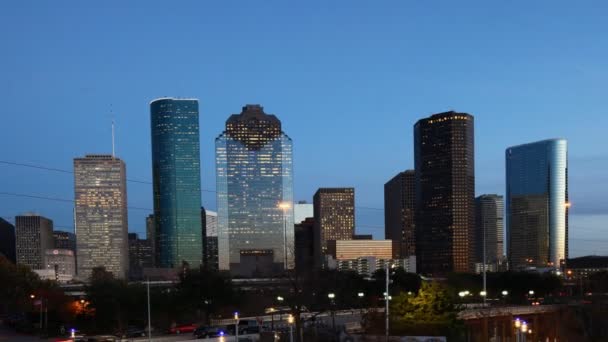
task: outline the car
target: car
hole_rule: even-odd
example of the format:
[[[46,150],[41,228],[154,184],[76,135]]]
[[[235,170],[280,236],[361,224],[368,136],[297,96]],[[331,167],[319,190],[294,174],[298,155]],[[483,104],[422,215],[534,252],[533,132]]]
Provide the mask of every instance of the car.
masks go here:
[[[203,338],[219,337],[227,335],[226,332],[226,328],[224,327],[207,327],[201,326],[194,331],[193,334],[196,339]]]
[[[143,337],[147,336],[147,330],[145,329],[134,327],[129,327],[122,335],[123,338],[128,338]]]
[[[195,331],[197,328],[197,326],[193,324],[182,324],[180,325],[175,325],[177,326],[169,328],[169,333],[172,334],[190,333]]]

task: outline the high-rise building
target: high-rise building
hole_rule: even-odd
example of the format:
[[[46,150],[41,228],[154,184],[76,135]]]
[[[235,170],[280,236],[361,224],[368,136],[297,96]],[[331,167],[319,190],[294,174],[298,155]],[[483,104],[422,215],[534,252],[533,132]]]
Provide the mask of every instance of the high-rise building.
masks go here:
[[[313,199],[315,226],[314,231],[315,235],[314,239],[316,256],[315,259],[317,268],[321,266],[323,255],[327,253],[327,240],[352,240],[354,235],[355,221],[355,193],[354,188],[319,188],[315,194]]]
[[[46,262],[46,270],[52,270],[54,274],[54,280],[63,283],[73,280],[76,274],[76,267],[74,250],[69,249],[61,249],[55,248],[45,250]]]
[[[111,155],[86,155],[84,158],[74,158],[75,196],[75,232],[76,236],[77,270],[78,276],[82,279],[88,279],[95,267],[103,266],[117,278],[126,278],[128,268],[128,246],[127,235],[128,231],[126,169],[124,161]]]
[[[65,249],[70,250],[74,252],[76,251],[76,237],[74,233],[62,231],[53,231],[54,243],[54,249]]]
[[[203,246],[201,232],[201,183],[198,99],[161,98],[151,101],[152,162],[154,213],[157,243],[155,247],[158,256],[157,265],[162,268],[179,268],[185,262],[191,267],[198,267],[202,264]]]
[[[314,204],[308,203],[305,201],[298,201],[298,203],[294,204],[294,224],[298,224],[302,222],[307,218],[311,218],[314,216],[313,205]]]
[[[393,255],[392,248],[392,240],[329,240],[327,243],[327,254],[332,256],[335,260],[350,260],[362,257],[375,257],[386,260],[391,260]]]
[[[475,199],[476,215],[475,238],[476,262],[488,265],[492,265],[496,268],[499,261],[503,258],[504,252],[503,246],[504,236],[504,224],[503,220],[504,214],[504,204],[503,197],[495,194],[487,194],[479,196]],[[484,258],[484,244],[485,246],[485,261]]]
[[[450,111],[433,115],[418,121],[414,127],[415,188],[416,195],[415,206],[416,252],[419,272],[424,274],[441,275],[451,272],[474,272],[475,184],[474,161],[474,119],[472,115]]]
[[[393,241],[393,258],[398,259],[404,258],[415,254],[415,225],[414,221],[415,205],[415,174],[414,170],[407,170],[398,174],[390,180],[384,186],[385,238]]]
[[[568,257],[568,215],[569,211],[568,190],[568,174],[567,143],[566,139],[552,139],[506,148],[506,213],[507,235],[507,252],[510,268],[515,269],[530,267],[542,268],[547,267],[559,267]]]
[[[309,217],[299,223],[295,223],[295,267],[299,276],[310,276],[313,271],[315,263],[314,260],[315,256],[314,249],[314,218]]]
[[[53,221],[37,214],[28,213],[23,215],[15,217],[16,256],[17,264],[25,265],[34,270],[46,269],[46,264],[45,253],[47,249],[51,249],[54,245],[53,234]]]
[[[156,244],[157,246],[156,231],[154,215],[152,214],[146,217],[146,238],[150,246],[152,253],[152,263],[153,267],[156,267],[158,258]]]
[[[203,224],[204,260],[205,267],[210,270],[219,270],[218,259],[218,240],[217,213],[213,211],[201,208],[201,219]]]
[[[14,263],[16,262],[15,241],[15,227],[11,223],[7,221],[0,217],[0,254],[7,258],[10,262]]]
[[[153,268],[153,260],[152,247],[149,239],[139,239],[138,234],[136,233],[128,233],[129,257],[129,279],[136,280],[142,279],[143,275],[143,268]]]
[[[276,116],[265,113],[260,105],[246,105],[240,114],[233,114],[226,122],[226,129],[216,140],[219,264],[220,270],[230,270],[233,275],[246,276],[275,274],[287,268],[293,268],[293,244],[294,240],[293,203],[292,140],[282,130],[280,121]]]

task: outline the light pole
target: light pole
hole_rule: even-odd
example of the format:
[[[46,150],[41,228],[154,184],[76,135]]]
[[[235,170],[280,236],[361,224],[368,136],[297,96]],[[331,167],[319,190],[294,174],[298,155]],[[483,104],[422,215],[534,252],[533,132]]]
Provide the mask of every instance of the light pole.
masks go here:
[[[329,292],[328,297],[330,300],[331,308],[332,308],[331,312],[332,320],[332,326],[334,333],[336,333],[335,320],[334,305],[335,307],[335,295],[334,293],[330,293]]]
[[[288,321],[290,330],[290,342],[293,342],[293,329],[294,317],[291,313],[288,317]]]
[[[389,290],[390,279],[389,264],[388,260],[385,264],[385,297],[385,333],[386,341],[388,342],[389,340],[389,301],[390,297]]]
[[[485,294],[487,290],[486,285],[486,236],[486,228],[484,225],[483,230],[483,279],[483,291]],[[485,306],[486,300],[486,298],[484,294],[483,298],[483,302]]]
[[[270,310],[271,316],[271,330],[274,331],[274,312],[276,311],[274,307],[273,309],[271,306]]]
[[[151,341],[151,314],[150,295],[150,285],[149,276],[147,279],[147,304],[148,324],[148,341]]]
[[[279,311],[280,317],[279,315],[279,320],[282,321],[282,311],[281,306],[284,300],[285,299],[281,296],[277,296],[277,300],[280,304],[279,309],[278,307]]]
[[[360,301],[360,311],[361,321],[363,321],[363,316],[364,300],[363,300],[365,295],[364,292],[358,292],[358,294],[357,295]]]
[[[239,338],[239,313],[237,312],[234,313],[235,325],[235,341],[237,341],[238,342]]]
[[[288,269],[287,247],[287,211],[291,208],[291,204],[288,202],[280,202],[278,206],[282,211],[283,213],[284,230],[283,234],[284,239],[284,243],[283,247],[284,251],[284,270],[287,271]]]

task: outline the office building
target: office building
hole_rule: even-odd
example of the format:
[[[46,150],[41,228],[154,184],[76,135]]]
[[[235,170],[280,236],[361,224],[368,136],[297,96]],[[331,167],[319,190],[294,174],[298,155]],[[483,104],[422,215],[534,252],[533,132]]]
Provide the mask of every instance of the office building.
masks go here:
[[[575,258],[567,259],[566,264],[565,277],[568,279],[582,279],[587,278],[591,275],[595,273],[602,272],[608,272],[608,256],[587,255],[589,256],[584,256]]]
[[[245,277],[256,276],[269,276],[293,267],[294,259],[293,175],[292,164],[292,140],[282,130],[280,120],[274,115],[265,113],[260,105],[246,105],[240,114],[233,114],[226,122],[226,129],[216,140],[219,265],[220,270],[230,270],[231,274]]]
[[[372,277],[376,271],[384,269],[387,262],[393,269],[400,268],[409,273],[416,273],[416,256],[411,256],[404,259],[384,259],[371,256],[367,257],[359,257],[355,259],[336,260],[332,260],[328,263],[333,266],[329,269],[336,269],[343,272],[348,271],[353,271],[364,277]]]
[[[151,242],[147,239],[139,239],[138,234],[136,233],[128,233],[129,257],[129,279],[134,280],[139,280],[143,278],[143,272],[144,268],[153,268],[153,256]]]
[[[415,255],[415,225],[414,221],[415,205],[415,174],[414,170],[407,170],[398,174],[390,180],[384,186],[385,239],[393,240],[394,244],[394,258],[400,258]]]
[[[327,243],[327,254],[338,260],[349,260],[356,259],[360,257],[374,257],[387,260],[392,259],[393,253],[392,249],[393,245],[391,240],[329,240]]]
[[[15,243],[17,264],[28,266],[33,270],[42,269],[46,268],[45,251],[54,247],[53,233],[53,221],[37,214],[29,213],[23,215],[15,217]]]
[[[219,269],[218,258],[218,226],[217,213],[213,211],[201,208],[201,219],[204,226],[203,230],[204,242],[204,264],[207,269],[216,271]]]
[[[80,279],[85,280],[91,276],[93,268],[103,266],[117,278],[126,278],[129,264],[128,259],[128,245],[127,236],[128,228],[127,205],[126,168],[122,160],[111,155],[91,155],[74,159],[75,225],[77,263],[77,273]]]
[[[315,227],[314,231],[315,235],[314,239],[316,256],[315,259],[317,268],[322,266],[323,255],[327,254],[327,240],[353,240],[355,224],[355,193],[354,188],[319,188],[314,196],[313,200]]]
[[[309,203],[305,201],[298,201],[298,203],[294,204],[294,224],[298,224],[302,222],[308,218],[314,217],[313,204]]]
[[[13,263],[17,262],[16,261],[15,240],[15,227],[11,223],[7,221],[0,217],[0,254],[6,258]]]
[[[568,258],[568,214],[570,205],[568,199],[568,174],[567,143],[565,139],[552,139],[506,148],[506,198],[507,252],[510,269],[558,267]]]
[[[153,214],[146,216],[146,238],[149,242],[152,253],[152,265],[157,266],[158,254],[157,247],[156,231],[154,215]]]
[[[74,252],[76,251],[76,237],[74,233],[62,231],[53,231],[54,245],[54,249],[65,249],[70,250]]]
[[[45,250],[46,260],[46,269],[53,271],[54,279],[55,280],[61,283],[66,283],[72,281],[76,274],[76,264],[74,251],[70,249],[63,249],[55,248]]]
[[[304,276],[308,276],[312,274],[315,265],[314,260],[315,255],[314,248],[314,218],[309,217],[299,223],[295,223],[295,267],[298,275]]]
[[[474,119],[472,115],[450,111],[433,115],[418,121],[414,127],[415,191],[415,207],[416,252],[419,272],[430,275],[444,275],[451,272],[474,272],[475,187],[474,158]]]
[[[154,213],[158,258],[157,263],[160,268],[179,268],[185,263],[193,268],[197,268],[202,264],[203,248],[201,229],[201,183],[198,100],[194,99],[160,98],[150,102],[151,118],[153,190]]]
[[[497,265],[504,255],[503,245],[504,237],[504,224],[503,220],[504,212],[504,204],[503,197],[495,194],[479,195],[475,200],[476,215],[475,236],[475,245],[476,249],[475,258],[476,263],[481,263],[482,267],[484,263],[487,265],[494,265],[493,269],[497,269]],[[485,260],[484,257],[484,245],[485,247]]]

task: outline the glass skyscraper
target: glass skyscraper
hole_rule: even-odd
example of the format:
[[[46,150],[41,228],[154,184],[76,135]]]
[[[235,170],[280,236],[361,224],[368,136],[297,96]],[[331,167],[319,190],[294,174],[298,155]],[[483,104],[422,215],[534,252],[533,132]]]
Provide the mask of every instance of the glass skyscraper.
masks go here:
[[[192,268],[201,266],[203,256],[203,246],[201,232],[201,217],[200,212],[201,202],[199,120],[198,99],[159,98],[150,102],[151,118],[154,219],[156,245],[154,249],[157,256],[157,266],[163,268],[174,268],[181,267],[184,261]]]
[[[569,209],[568,194],[568,176],[567,143],[566,139],[552,139],[506,148],[506,201],[507,249],[509,262],[511,269],[519,269],[529,267],[557,267],[568,258],[568,213]]]
[[[475,198],[476,213],[475,246],[476,250],[475,254],[476,262],[496,265],[503,257],[504,224],[503,220],[504,214],[504,202],[503,197],[495,194],[485,194]],[[484,240],[485,242],[485,261],[484,258]]]
[[[218,203],[218,254],[220,270],[229,270],[233,275],[246,276],[273,275],[283,270],[286,263],[288,268],[293,268],[294,260],[293,186],[292,161],[292,140],[281,130],[281,122],[274,115],[266,114],[260,105],[246,105],[240,114],[233,114],[226,122],[226,129],[216,140],[217,195]],[[282,209],[279,204],[286,204]]]

